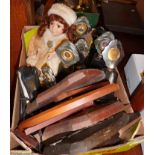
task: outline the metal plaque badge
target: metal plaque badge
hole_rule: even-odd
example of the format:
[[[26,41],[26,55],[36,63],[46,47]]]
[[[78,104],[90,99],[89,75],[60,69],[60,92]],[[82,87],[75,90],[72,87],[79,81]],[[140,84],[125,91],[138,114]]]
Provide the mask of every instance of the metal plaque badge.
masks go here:
[[[102,53],[103,58],[107,67],[111,69],[114,69],[122,59],[124,57],[124,53],[123,48],[121,42],[116,39],[114,40],[113,40],[108,44],[110,45],[106,46]]]
[[[74,44],[71,42],[67,40],[65,40],[56,50],[56,52],[58,56],[64,65],[66,65],[70,66],[76,63],[80,60],[78,52]]]
[[[75,30],[77,35],[80,36],[84,35],[84,33],[85,35],[87,31],[88,33],[88,31],[91,27],[88,20],[85,16],[82,16],[78,18],[74,24],[76,25],[76,30]]]

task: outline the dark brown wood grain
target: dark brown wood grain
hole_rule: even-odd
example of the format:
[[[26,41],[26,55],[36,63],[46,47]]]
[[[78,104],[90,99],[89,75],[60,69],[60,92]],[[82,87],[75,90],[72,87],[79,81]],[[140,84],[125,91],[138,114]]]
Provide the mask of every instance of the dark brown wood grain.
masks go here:
[[[34,138],[30,137],[32,136],[25,135],[25,133],[20,131],[21,130],[15,129],[13,132],[17,137],[21,139],[24,143],[30,147],[30,148],[37,149],[37,148],[39,145],[38,141]]]
[[[74,155],[79,153],[86,152],[102,144],[102,146],[112,137],[118,133],[118,130],[128,123],[129,119],[129,115],[127,113],[123,112],[121,113],[119,113],[108,119],[102,122],[90,127],[83,130],[81,130],[70,135],[65,138],[61,141],[54,145],[49,145],[49,147],[45,147],[44,154],[47,155],[54,153],[55,155],[60,154],[67,154]]]
[[[52,5],[55,1],[56,0],[46,0],[45,4],[44,13],[45,17],[46,16],[48,11]]]
[[[142,22],[140,17],[136,9],[136,5],[130,4],[126,4],[115,2],[111,2],[111,1],[108,3],[104,3],[102,0],[102,14],[104,18],[104,22],[105,28],[109,29],[110,31],[123,32],[132,34],[143,35],[144,33],[144,29],[143,22]],[[130,11],[133,10],[135,11]],[[118,9],[115,9],[116,8]]]
[[[116,102],[116,103],[108,105],[109,106],[97,106],[90,109],[90,111],[83,112],[83,113],[73,117],[63,120],[58,123],[51,125],[45,128],[44,132],[43,133],[42,140],[44,141],[49,138],[56,135],[61,133],[73,131],[88,127],[93,125],[111,116],[128,108],[129,108],[129,105],[125,105],[119,102]]]
[[[134,111],[138,112],[136,111],[142,111],[144,108],[144,84],[142,81],[133,93],[131,97],[130,97],[132,108],[133,106]]]

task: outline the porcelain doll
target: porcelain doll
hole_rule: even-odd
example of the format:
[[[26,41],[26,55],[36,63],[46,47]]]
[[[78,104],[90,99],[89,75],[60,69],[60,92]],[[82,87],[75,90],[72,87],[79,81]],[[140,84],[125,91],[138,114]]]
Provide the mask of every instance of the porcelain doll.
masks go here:
[[[48,12],[48,16],[45,21],[45,23],[40,26],[38,30],[37,35],[32,37],[29,44],[27,57],[26,61],[27,65],[34,66],[40,71],[40,81],[42,81],[42,67],[44,66],[48,66],[52,72],[52,73],[55,77],[58,73],[60,65],[61,62],[56,53],[56,49],[63,40],[68,39],[67,32],[70,26],[75,22],[77,18],[76,14],[72,9],[67,6],[63,4],[58,3],[54,3]]]

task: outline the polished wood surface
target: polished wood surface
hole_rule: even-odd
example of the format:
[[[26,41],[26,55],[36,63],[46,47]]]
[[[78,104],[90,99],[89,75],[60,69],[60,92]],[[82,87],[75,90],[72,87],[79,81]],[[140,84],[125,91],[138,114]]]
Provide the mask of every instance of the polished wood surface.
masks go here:
[[[32,117],[27,119],[20,123],[18,127],[20,130],[24,130],[24,129],[28,130],[27,128],[33,127],[36,125],[40,124],[49,120],[50,118],[52,123],[51,124],[56,122],[61,119],[66,117],[84,108],[87,107],[91,106],[92,104],[91,102],[99,98],[116,91],[119,90],[119,85],[117,84],[108,84],[108,85],[97,89],[87,93],[79,96],[67,101],[60,103],[59,105],[42,112]],[[29,131],[28,134],[29,134],[33,133]],[[42,128],[46,126],[41,126]]]
[[[136,111],[140,111],[144,110],[144,84],[142,81],[133,93],[131,97],[130,96],[131,100],[131,103],[132,107],[134,110],[134,111],[138,112]]]
[[[142,20],[144,21],[144,0],[138,0],[136,6],[138,12]]]
[[[45,1],[45,5],[44,14],[46,16],[48,12],[48,11],[52,5],[55,1],[56,0],[43,0]]]
[[[106,77],[105,72],[101,70],[95,69],[82,69],[84,70],[79,70],[74,72],[71,74],[70,74],[61,81],[59,82],[55,85],[46,90],[39,94],[38,95],[33,103],[28,104],[26,108],[26,113],[28,113],[28,114],[49,104],[54,101],[53,100],[53,99],[62,93],[66,91],[76,89],[81,88],[85,86],[99,82],[105,79]]]
[[[33,0],[10,0],[10,103],[10,118],[12,118],[12,113],[15,89],[16,80],[17,74],[16,76],[16,71],[18,67],[20,54],[21,50],[22,43],[21,40],[21,34],[22,30],[25,25],[30,25],[34,24],[34,19],[33,14],[34,16],[33,5]]]
[[[25,133],[20,131],[19,129],[16,129],[12,132],[18,137],[26,144],[31,148],[35,148],[33,149],[37,148],[37,147],[39,144],[37,140],[31,136],[29,136],[25,135]]]
[[[73,90],[66,91],[62,93],[56,97],[54,98],[54,102],[58,102],[67,98],[72,97],[76,95],[77,95],[88,92],[89,91],[96,89],[100,87],[102,87],[108,84],[110,82],[106,81],[105,82],[101,82],[93,85],[91,85],[77,89]]]

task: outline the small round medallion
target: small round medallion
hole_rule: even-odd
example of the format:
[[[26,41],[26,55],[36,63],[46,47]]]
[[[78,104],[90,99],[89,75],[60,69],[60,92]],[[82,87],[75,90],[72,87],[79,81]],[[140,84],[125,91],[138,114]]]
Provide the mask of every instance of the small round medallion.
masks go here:
[[[74,59],[74,55],[73,52],[67,49],[66,49],[61,52],[61,56],[65,61],[69,61],[68,62],[73,60]]]
[[[77,25],[76,30],[76,31],[78,35],[82,35],[86,32],[88,28],[86,24],[85,23],[81,23]]]
[[[120,52],[118,48],[111,48],[108,53],[108,57],[111,61],[115,61],[119,59],[120,57]]]

